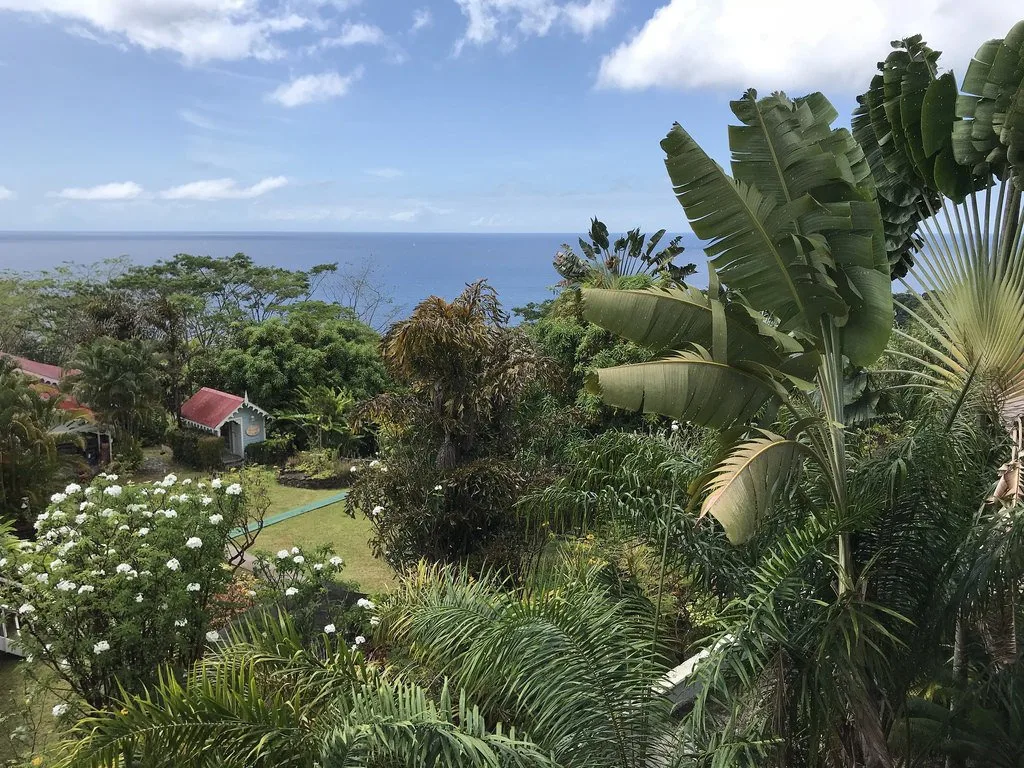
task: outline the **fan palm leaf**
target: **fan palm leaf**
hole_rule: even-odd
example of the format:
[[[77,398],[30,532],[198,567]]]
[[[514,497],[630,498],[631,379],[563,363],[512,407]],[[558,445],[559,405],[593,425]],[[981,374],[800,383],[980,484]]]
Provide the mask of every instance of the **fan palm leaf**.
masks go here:
[[[95,712],[77,723],[60,766],[97,768],[115,766],[242,768],[385,765],[447,765],[539,767],[556,765],[547,752],[502,726],[490,726],[464,696],[453,697],[444,685],[436,699],[417,685],[367,664],[362,657],[326,636],[319,650],[305,650],[288,619],[245,627],[227,648],[200,663],[183,683],[167,671],[153,690],[118,701],[112,710]]]
[[[489,576],[477,581],[451,570],[423,569],[385,607],[381,627],[392,640],[409,649],[426,672],[447,677],[465,690],[487,717],[508,721],[528,732],[536,743],[551,749],[560,765],[640,768],[668,748],[668,703],[651,697],[651,685],[668,669],[666,658],[657,646],[653,659],[650,627],[653,621],[652,605],[618,587],[616,577],[600,566],[592,566],[554,589],[518,596],[507,592],[503,583]]]

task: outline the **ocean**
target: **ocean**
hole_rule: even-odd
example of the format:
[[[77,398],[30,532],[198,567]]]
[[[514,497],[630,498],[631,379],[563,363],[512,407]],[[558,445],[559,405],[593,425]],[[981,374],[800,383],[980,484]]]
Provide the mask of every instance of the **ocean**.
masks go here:
[[[0,271],[38,272],[64,263],[89,264],[113,257],[126,256],[136,263],[147,264],[181,253],[216,256],[245,253],[258,263],[299,269],[326,262],[356,265],[372,263],[378,283],[406,312],[430,294],[452,299],[468,283],[485,277],[497,290],[506,310],[551,297],[559,278],[551,263],[562,242],[575,243],[581,233],[493,234],[292,233],[130,232],[112,233],[0,232]],[[690,248],[676,261],[700,261],[700,255]]]

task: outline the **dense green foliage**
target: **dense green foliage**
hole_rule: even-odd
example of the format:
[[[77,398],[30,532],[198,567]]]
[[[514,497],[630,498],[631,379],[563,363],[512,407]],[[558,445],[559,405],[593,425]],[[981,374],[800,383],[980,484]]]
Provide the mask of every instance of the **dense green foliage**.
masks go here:
[[[45,500],[51,490],[51,482],[57,467],[56,441],[49,428],[56,417],[56,402],[44,400],[21,374],[13,370],[6,360],[0,358],[0,523],[17,521],[24,524],[45,506]]]
[[[204,361],[204,384],[233,392],[247,391],[252,401],[271,412],[300,407],[301,391],[325,385],[343,387],[356,399],[365,399],[383,391],[388,381],[377,349],[378,337],[374,331],[360,322],[343,307],[308,301],[282,317],[272,317],[260,323],[248,323],[237,327],[231,335],[230,341]]]
[[[421,303],[407,320],[395,324],[382,341],[384,359],[394,377],[408,390],[383,396],[363,406],[365,417],[377,424],[382,457],[359,475],[350,497],[375,526],[374,548],[393,565],[407,567],[423,557],[436,561],[453,562],[472,558],[476,569],[485,560],[495,567],[516,567],[524,543],[511,507],[529,482],[531,468],[522,459],[523,445],[537,432],[531,427],[520,430],[518,416],[544,372],[544,362],[524,333],[508,326],[496,295],[486,284],[476,283],[450,303],[434,296]]]
[[[279,436],[277,437],[270,437],[261,442],[248,444],[245,449],[245,460],[264,465],[282,465],[294,450],[293,439],[289,436]]]
[[[615,240],[596,218],[579,257],[567,247],[555,258],[566,283],[556,299],[523,309],[525,328],[510,328],[494,291],[477,282],[452,302],[431,296],[382,336],[380,361],[359,366],[378,388],[336,380],[303,381],[325,341],[310,324],[355,323],[339,310],[303,301],[286,309],[252,296],[236,306],[221,347],[201,356],[208,371],[262,373],[318,447],[341,440],[353,393],[355,422],[373,426],[381,456],[357,468],[350,502],[373,523],[375,551],[402,572],[398,587],[380,600],[348,651],[304,604],[278,602],[297,616],[245,628],[183,678],[168,672],[152,690],[91,713],[75,730],[66,765],[434,765],[728,768],[983,768],[1021,764],[1021,600],[1024,583],[1024,194],[1024,22],[979,49],[960,86],[919,36],[898,41],[861,99],[850,130],[834,127],[838,113],[823,95],[745,94],[734,102],[728,173],[678,124],[661,143],[676,196],[709,258],[707,291],[684,285],[678,245],[633,231]],[[296,601],[321,588],[303,554],[281,550],[276,570],[262,562],[264,583],[291,577]],[[674,713],[662,692],[682,686],[691,694],[686,711]],[[91,313],[106,328],[130,325],[120,313]],[[244,271],[249,287],[286,275]],[[339,460],[333,447],[308,454],[328,466]],[[16,314],[25,295],[19,288],[4,299]],[[376,343],[355,325],[355,346]]]
[[[184,465],[199,470],[212,470],[222,466],[222,455],[225,449],[224,440],[218,436],[190,429],[180,429],[171,431],[168,435],[168,442],[172,450],[174,459]]]

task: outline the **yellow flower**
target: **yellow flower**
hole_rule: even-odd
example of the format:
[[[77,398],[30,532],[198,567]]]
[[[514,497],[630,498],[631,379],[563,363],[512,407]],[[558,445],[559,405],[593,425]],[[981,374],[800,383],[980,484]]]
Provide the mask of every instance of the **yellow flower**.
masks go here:
[[[31,765],[37,767],[43,765],[43,760],[42,756],[36,756],[31,760]]]
[[[126,709],[121,709],[119,713],[123,716],[128,714],[128,710]]]

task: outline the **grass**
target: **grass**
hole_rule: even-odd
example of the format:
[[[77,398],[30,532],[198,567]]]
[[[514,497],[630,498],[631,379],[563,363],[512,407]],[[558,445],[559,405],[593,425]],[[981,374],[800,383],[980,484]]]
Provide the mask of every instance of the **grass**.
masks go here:
[[[267,486],[270,503],[267,513],[267,517],[339,494],[339,490],[315,490],[298,488],[281,485],[275,480]]]
[[[16,657],[0,654],[0,765],[21,765],[20,759],[28,760],[28,756],[38,754],[55,745],[59,739],[59,733],[50,711],[58,699],[48,691],[30,684],[26,678],[29,663]],[[17,738],[15,730],[20,727],[24,729],[25,742]],[[47,674],[36,661],[33,670],[35,674]],[[30,699],[25,699],[30,689],[33,693]]]
[[[272,552],[293,546],[308,547],[329,543],[345,561],[342,579],[357,582],[364,591],[372,593],[385,590],[393,584],[393,573],[386,564],[372,556],[368,543],[372,530],[369,521],[362,517],[352,518],[344,512],[344,502],[339,502],[295,517],[264,529],[258,537],[255,548],[263,551]]]

